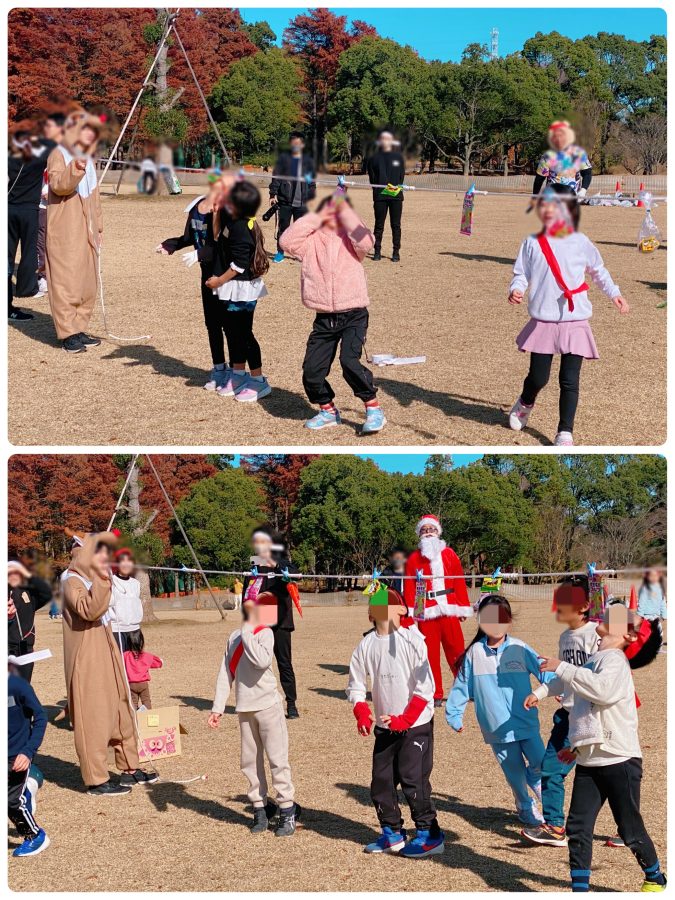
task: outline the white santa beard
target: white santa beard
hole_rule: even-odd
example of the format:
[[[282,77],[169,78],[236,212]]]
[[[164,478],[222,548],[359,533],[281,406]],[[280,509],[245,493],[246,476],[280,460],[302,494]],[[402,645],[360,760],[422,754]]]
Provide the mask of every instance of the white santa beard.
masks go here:
[[[446,542],[435,536],[431,536],[421,538],[419,544],[420,553],[429,561],[432,575],[432,591],[440,591],[445,589],[444,564],[443,566],[442,552],[446,547]]]

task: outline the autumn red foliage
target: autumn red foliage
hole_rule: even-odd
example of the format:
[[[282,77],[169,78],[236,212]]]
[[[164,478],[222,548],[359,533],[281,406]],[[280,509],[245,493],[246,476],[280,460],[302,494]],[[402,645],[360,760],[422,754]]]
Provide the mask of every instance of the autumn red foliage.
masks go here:
[[[245,471],[256,476],[260,479],[265,493],[267,514],[271,525],[285,534],[289,533],[293,506],[297,501],[300,488],[300,476],[303,469],[314,460],[318,458],[318,455],[302,454],[260,454],[242,457],[241,464]]]

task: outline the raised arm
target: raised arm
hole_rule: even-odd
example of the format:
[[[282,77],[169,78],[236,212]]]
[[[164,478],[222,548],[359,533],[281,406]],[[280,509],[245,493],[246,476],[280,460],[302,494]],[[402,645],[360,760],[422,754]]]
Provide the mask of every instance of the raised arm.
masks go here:
[[[50,155],[47,162],[48,179],[50,190],[58,196],[68,196],[74,193],[85,174],[85,170],[77,167],[75,159],[66,166],[65,159],[57,147]]]
[[[272,630],[266,627],[259,631],[255,630],[249,623],[244,623],[241,632],[241,637],[244,654],[255,667],[262,670],[266,669],[271,666],[274,654],[274,638]]]

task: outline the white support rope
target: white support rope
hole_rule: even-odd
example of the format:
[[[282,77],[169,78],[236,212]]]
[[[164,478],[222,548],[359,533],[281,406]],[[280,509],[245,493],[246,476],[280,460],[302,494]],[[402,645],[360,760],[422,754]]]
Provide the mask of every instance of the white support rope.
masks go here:
[[[131,337],[124,337],[113,334],[108,328],[103,283],[101,269],[101,247],[97,245],[97,273],[99,297],[105,336],[118,343],[124,344],[128,343],[135,344],[147,341],[151,339],[152,335],[150,334]]]

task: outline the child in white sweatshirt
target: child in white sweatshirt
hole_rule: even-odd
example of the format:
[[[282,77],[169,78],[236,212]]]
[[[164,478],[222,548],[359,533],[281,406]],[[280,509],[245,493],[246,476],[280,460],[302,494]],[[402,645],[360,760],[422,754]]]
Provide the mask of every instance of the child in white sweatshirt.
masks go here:
[[[274,636],[271,627],[276,624],[277,598],[268,592],[257,596],[255,602],[247,601],[243,605],[244,620],[242,627],[230,635],[218,676],[212,711],[208,720],[209,727],[218,728],[233,682],[235,687],[236,710],[239,720],[241,736],[241,770],[249,782],[248,797],[253,806],[254,818],[251,829],[254,834],[267,831],[270,819],[277,814],[277,805],[268,800],[268,788],[265,774],[264,757],[268,759],[273,787],[277,793],[279,819],[275,836],[289,836],[294,834],[299,808],[294,801],[294,789],[288,757],[288,736],[283,706],[272,667],[274,656]]]
[[[433,741],[434,685],[424,637],[415,626],[408,628],[401,627],[401,619],[409,615],[404,600],[397,591],[383,586],[370,598],[369,617],[375,628],[364,636],[352,655],[347,695],[352,704],[359,734],[368,736],[374,724],[374,741],[371,795],[382,830],[382,835],[364,848],[366,853],[399,853],[404,857],[419,858],[442,853],[444,849],[444,834],[439,828],[431,792],[430,777],[433,765]],[[417,835],[407,844],[397,793],[399,783],[409,804]],[[366,701],[368,678],[371,683],[374,718]]]
[[[583,667],[557,659],[544,659],[541,665],[542,671],[555,673],[557,678],[549,684],[550,693],[572,691],[573,701],[569,721],[569,738],[571,750],[561,750],[561,756],[576,760],[575,779],[567,823],[572,892],[588,892],[591,870],[593,833],[598,814],[606,801],[610,804],[620,836],[635,856],[644,873],[642,891],[657,892],[665,889],[666,879],[640,812],[640,784],[642,776],[642,755],[638,735],[637,705],[631,669],[637,669],[653,661],[662,643],[660,623],[641,623],[618,601],[606,607],[603,621],[598,624],[599,648]],[[523,703],[528,709],[539,704],[536,695],[532,693]]]
[[[548,382],[554,355],[561,355],[559,417],[555,446],[572,446],[574,422],[578,402],[580,374],[583,360],[599,358],[589,321],[592,315],[592,305],[587,295],[588,285],[584,280],[586,271],[622,314],[629,313],[629,306],[605,267],[599,251],[586,236],[578,231],[580,208],[573,190],[563,185],[554,185],[545,189],[538,199],[536,210],[543,227],[538,234],[527,237],[522,243],[514,267],[508,300],[511,305],[520,305],[529,287],[528,308],[530,319],[515,341],[520,351],[530,352],[530,368],[521,393],[510,412],[509,423],[511,429],[518,431],[526,427],[537,396]]]

